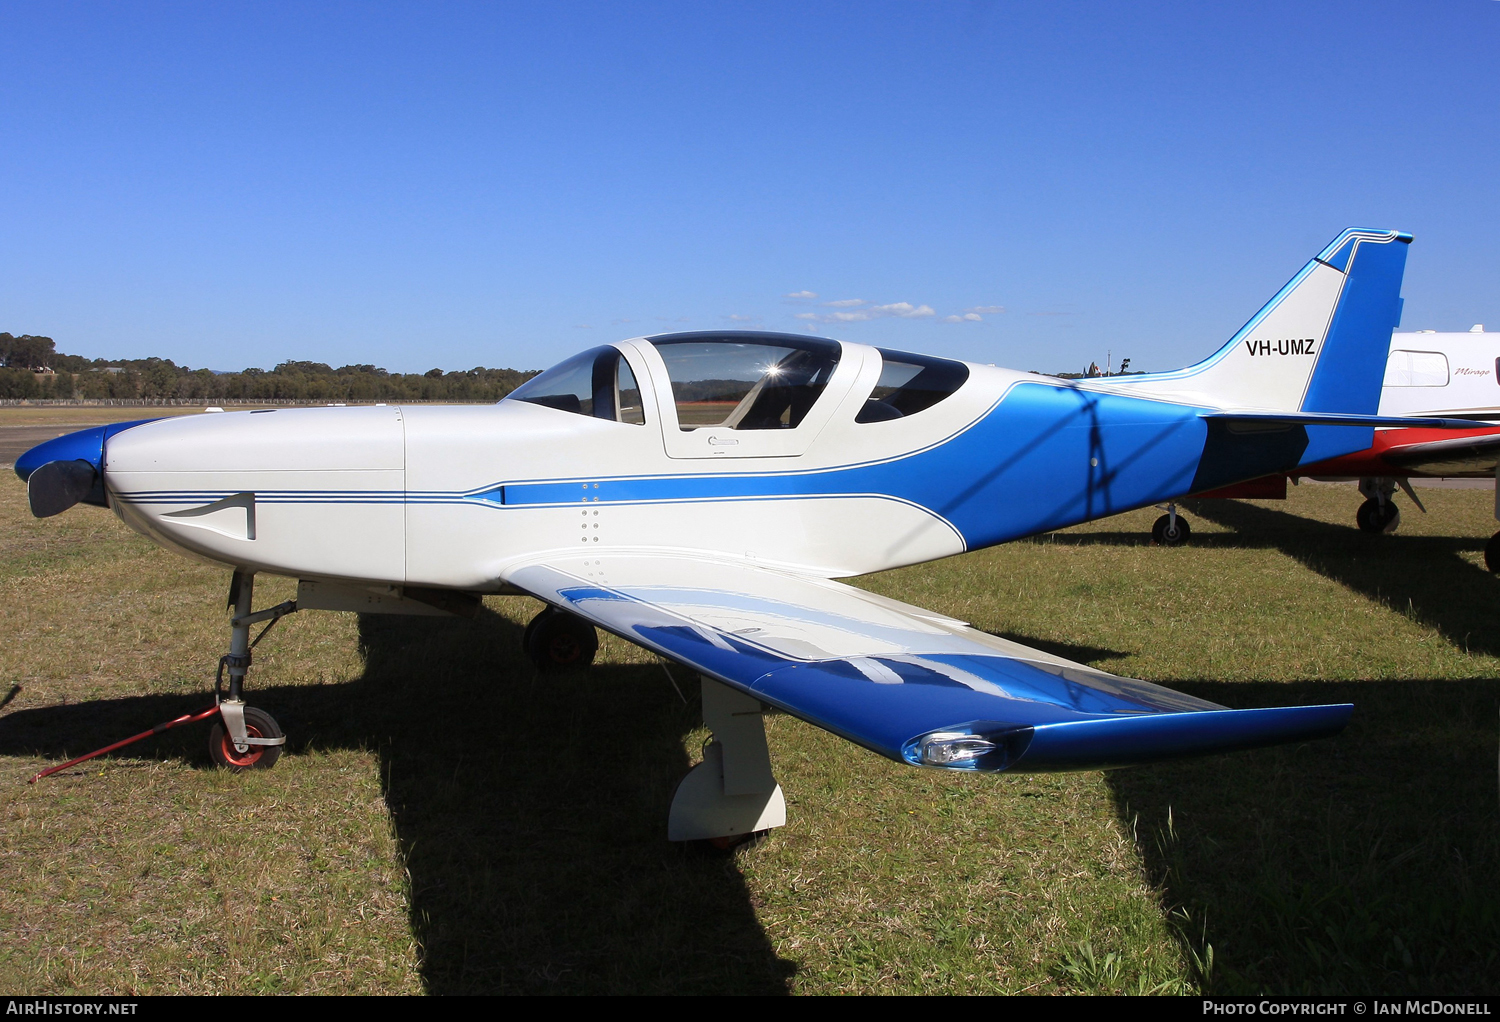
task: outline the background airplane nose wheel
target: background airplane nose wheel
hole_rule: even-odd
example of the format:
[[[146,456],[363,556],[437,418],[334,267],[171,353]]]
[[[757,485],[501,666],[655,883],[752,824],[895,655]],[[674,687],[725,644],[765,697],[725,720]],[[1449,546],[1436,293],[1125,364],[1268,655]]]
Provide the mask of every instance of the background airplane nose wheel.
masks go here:
[[[209,751],[214,762],[237,772],[250,769],[269,769],[278,761],[284,745],[265,746],[252,745],[243,754],[237,750],[221,719],[212,726],[209,741]],[[257,738],[282,738],[283,733],[276,721],[267,713],[257,708],[245,707],[243,712],[247,736]]]
[[[523,640],[524,650],[539,671],[552,672],[585,668],[593,662],[598,648],[597,632],[591,624],[571,614],[550,607],[541,613],[528,625]]]
[[[1164,514],[1156,521],[1152,529],[1152,539],[1155,544],[1163,546],[1177,546],[1187,543],[1191,535],[1191,529],[1187,520],[1180,514],[1175,515],[1175,524],[1172,515]]]
[[[1400,524],[1400,510],[1393,502],[1387,501],[1383,503],[1372,498],[1363,502],[1356,513],[1356,521],[1360,530],[1372,533],[1393,533]]]
[[[1485,549],[1485,562],[1489,571],[1500,574],[1500,532],[1497,532],[1488,542]]]

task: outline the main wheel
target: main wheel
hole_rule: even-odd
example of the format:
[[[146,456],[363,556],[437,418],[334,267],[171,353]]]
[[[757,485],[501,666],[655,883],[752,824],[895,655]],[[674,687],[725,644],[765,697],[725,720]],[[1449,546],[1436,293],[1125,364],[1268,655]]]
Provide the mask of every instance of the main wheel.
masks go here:
[[[539,671],[553,672],[585,668],[593,662],[598,646],[597,633],[592,625],[574,615],[549,607],[529,624],[523,639],[525,651]]]
[[[1500,532],[1497,532],[1488,542],[1485,549],[1485,563],[1490,572],[1500,573]]]
[[[772,831],[767,829],[746,834],[734,835],[723,837],[704,839],[701,843],[705,850],[717,853],[733,852],[741,848],[751,849],[763,844]]]
[[[1173,516],[1168,514],[1160,517],[1154,524],[1152,530],[1152,538],[1155,545],[1168,546],[1176,546],[1185,544],[1189,541],[1191,534],[1191,528],[1185,517],[1180,514],[1176,515],[1175,527],[1172,520]]]
[[[284,746],[280,745],[268,746],[252,745],[243,753],[238,752],[220,717],[210,730],[209,751],[214,762],[237,772],[252,769],[269,769],[277,762]],[[283,737],[283,733],[276,721],[265,711],[252,707],[245,707],[243,712],[247,735],[251,737],[270,738]]]
[[[1394,533],[1400,524],[1400,509],[1391,501],[1386,501],[1383,506],[1380,502],[1372,498],[1363,502],[1356,513],[1356,522],[1361,531],[1372,533]]]

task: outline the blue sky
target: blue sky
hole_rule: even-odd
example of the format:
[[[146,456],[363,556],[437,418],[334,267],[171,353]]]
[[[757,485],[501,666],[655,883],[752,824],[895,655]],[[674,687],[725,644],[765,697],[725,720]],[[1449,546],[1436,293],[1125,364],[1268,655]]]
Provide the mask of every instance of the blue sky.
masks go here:
[[[803,331],[1050,372],[1128,356],[1136,368],[1172,369],[1213,351],[1318,249],[1348,225],[1411,230],[1403,329],[1500,326],[1500,1],[1224,3],[815,3],[16,3],[0,1],[0,330],[52,335],[64,351],[233,369],[297,358],[415,371],[486,366],[542,367],[593,344],[641,333],[740,326]]]

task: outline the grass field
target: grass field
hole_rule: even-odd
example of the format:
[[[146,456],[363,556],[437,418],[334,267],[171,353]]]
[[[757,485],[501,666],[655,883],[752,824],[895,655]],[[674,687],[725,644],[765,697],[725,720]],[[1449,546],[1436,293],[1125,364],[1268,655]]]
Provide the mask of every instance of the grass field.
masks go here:
[[[1196,544],[1176,550],[1148,546],[1151,510],[858,583],[1101,667],[1235,706],[1353,700],[1357,714],[1340,739],[1123,772],[1026,777],[958,775],[901,768],[785,716],[767,722],[790,825],[732,859],[693,853],[664,841],[669,794],[704,742],[691,685],[684,706],[653,657],[610,636],[588,674],[538,677],[518,650],[532,601],[494,598],[475,621],[306,613],[285,620],[257,651],[251,701],[276,715],[290,735],[289,753],[273,771],[235,776],[209,767],[204,726],[183,728],[29,787],[34,771],[203,704],[225,639],[227,574],[163,553],[94,507],[36,522],[10,473],[0,484],[0,692],[24,686],[0,715],[0,990],[11,993],[392,992],[1494,992],[1500,981],[1500,795],[1496,767],[1500,677],[1500,581],[1481,569],[1480,550],[1494,528],[1488,491],[1423,490],[1429,516],[1409,510],[1400,535],[1371,538],[1352,529],[1352,488],[1302,486],[1286,502],[1208,502],[1192,510]],[[266,579],[263,603],[288,598],[291,583]]]

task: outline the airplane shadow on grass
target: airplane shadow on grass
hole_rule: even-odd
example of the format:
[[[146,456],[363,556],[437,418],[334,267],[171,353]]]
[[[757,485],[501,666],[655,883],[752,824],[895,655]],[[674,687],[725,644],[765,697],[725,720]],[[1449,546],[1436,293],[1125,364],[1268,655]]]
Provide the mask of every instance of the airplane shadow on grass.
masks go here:
[[[273,711],[291,736],[291,752],[320,748],[377,749],[386,796],[412,879],[411,925],[424,950],[423,976],[436,993],[557,992],[784,993],[795,966],[774,954],[734,860],[694,854],[664,841],[664,822],[673,785],[689,766],[681,739],[699,723],[699,708],[680,702],[658,667],[603,666],[573,675],[537,676],[521,655],[519,628],[487,610],[473,621],[369,616],[359,622],[365,673],[347,684],[252,689],[252,702]],[[1205,988],[1222,992],[1485,992],[1500,986],[1500,803],[1494,755],[1500,680],[1269,684],[1172,682],[1173,687],[1233,707],[1352,701],[1357,709],[1347,733],[1331,741],[1106,773],[1123,827],[1135,836],[1149,878]],[[67,758],[203,704],[203,697],[151,696],[6,713],[0,720],[0,754]],[[175,730],[122,753],[207,762],[204,727]],[[1074,659],[1113,657],[1114,651],[1059,645],[1053,651]]]
[[[1234,707],[1351,701],[1357,707],[1348,729],[1339,737],[1305,744],[1106,773],[1123,827],[1132,834],[1185,954],[1206,991],[1227,994],[1488,994],[1500,987],[1500,808],[1495,756],[1500,679],[1489,680],[1322,683],[1174,683],[1173,687]]]
[[[1227,533],[1195,533],[1190,542],[1194,548],[1273,548],[1327,578],[1439,631],[1449,642],[1470,652],[1500,657],[1500,579],[1458,555],[1483,550],[1487,538],[1365,534],[1355,529],[1235,500],[1182,501],[1182,510],[1234,530]],[[1078,545],[1148,545],[1151,539],[1143,533],[1081,532],[1037,537],[1033,542]]]
[[[1347,732],[1331,740],[1214,758],[1106,773],[1125,829],[1133,833],[1188,960],[1207,989],[1225,993],[1488,993],[1500,986],[1500,793],[1495,760],[1500,679],[1270,684],[1171,682],[1171,687],[1233,707],[1352,702],[1356,710]],[[1371,535],[1250,503],[1218,500],[1182,502],[1184,510],[1234,530],[1193,536],[1194,548],[1274,548],[1325,577],[1439,631],[1450,643],[1473,652],[1500,656],[1500,581],[1459,555],[1483,549],[1484,538]],[[1148,538],[1130,533],[1065,533],[1036,542],[1141,545]]]
[[[682,738],[702,720],[696,698],[684,706],[658,667],[601,666],[574,675],[536,675],[520,651],[520,628],[490,611],[472,620],[365,616],[359,622],[365,674],[349,684],[249,689],[250,702],[272,711],[289,736],[289,751],[349,747],[378,749],[387,804],[411,875],[411,923],[424,952],[423,977],[432,993],[785,993],[795,964],[778,959],[756,917],[747,886],[733,859],[671,844],[664,837],[672,788],[689,767]],[[203,697],[151,696],[12,712],[0,718],[0,753],[64,759],[204,704]],[[208,762],[205,728],[201,725],[174,730],[120,753]]]

